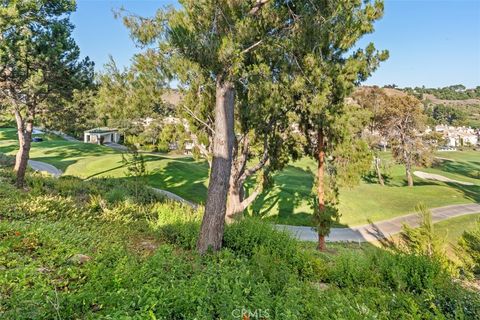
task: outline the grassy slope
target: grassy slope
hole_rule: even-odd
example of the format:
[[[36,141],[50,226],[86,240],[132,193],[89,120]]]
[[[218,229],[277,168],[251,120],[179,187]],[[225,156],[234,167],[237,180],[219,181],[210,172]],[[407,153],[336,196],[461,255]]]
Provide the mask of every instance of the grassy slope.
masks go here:
[[[124,190],[126,186],[112,185],[110,180],[82,182],[71,178],[57,180],[27,176],[30,192],[19,191],[10,184],[10,173],[0,171],[0,197],[6,201],[0,203],[0,319],[34,319],[246,319],[241,315],[232,317],[234,309],[263,310],[268,312],[267,319],[403,319],[408,315],[414,319],[451,318],[478,318],[480,301],[477,295],[460,287],[435,264],[422,257],[398,255],[367,246],[334,246],[334,253],[317,253],[313,246],[301,245],[287,235],[272,230],[270,226],[247,219],[238,224],[226,226],[224,249],[217,254],[201,256],[194,250],[199,227],[198,217],[188,209],[166,203],[137,202],[130,192],[128,201],[109,200],[105,195],[107,190]],[[98,206],[85,196],[93,196],[102,198],[103,206]],[[150,213],[148,221],[138,212],[140,208]],[[136,219],[123,219],[131,215]]]
[[[444,161],[435,167],[422,170],[447,176],[454,179],[473,182],[478,185],[469,187],[432,181],[427,181],[415,178],[415,187],[406,189],[403,166],[392,164],[388,171],[390,177],[385,188],[373,183],[362,182],[359,186],[349,189],[342,189],[340,199],[341,225],[352,225],[386,219],[413,211],[416,205],[421,202],[430,207],[437,207],[447,205],[480,201],[480,193],[478,173],[480,165],[478,152],[444,152],[439,155],[456,161]],[[316,168],[313,160],[305,158],[294,163],[275,175],[273,188],[262,194],[251,209],[253,214],[275,222],[286,224],[307,225],[311,223],[311,210],[308,201],[313,182],[312,171]],[[68,174],[86,178],[97,176],[125,177],[125,170],[122,166],[122,158],[120,153],[109,148],[90,144],[73,143],[50,137],[47,141],[33,145],[32,158],[53,164]],[[206,196],[208,165],[204,162],[198,162],[189,157],[173,157],[161,155],[146,155],[147,169],[150,173],[148,183],[152,186],[172,191],[187,199],[197,202],[203,202]],[[14,153],[16,148],[14,129],[0,129],[0,152]],[[385,155],[386,160],[391,160],[391,156]]]
[[[472,230],[475,227],[475,223],[480,219],[480,213],[474,214],[466,215],[454,218],[439,222],[434,225],[434,230],[437,235],[445,238],[445,241],[452,245],[456,245],[458,241],[462,235],[464,231]]]

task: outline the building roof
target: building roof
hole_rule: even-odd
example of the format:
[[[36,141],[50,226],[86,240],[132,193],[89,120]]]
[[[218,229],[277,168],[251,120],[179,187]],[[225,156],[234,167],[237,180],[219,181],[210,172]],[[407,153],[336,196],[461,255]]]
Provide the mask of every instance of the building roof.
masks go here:
[[[118,132],[118,129],[114,128],[102,127],[98,127],[96,128],[95,128],[84,131],[86,133],[109,133]]]

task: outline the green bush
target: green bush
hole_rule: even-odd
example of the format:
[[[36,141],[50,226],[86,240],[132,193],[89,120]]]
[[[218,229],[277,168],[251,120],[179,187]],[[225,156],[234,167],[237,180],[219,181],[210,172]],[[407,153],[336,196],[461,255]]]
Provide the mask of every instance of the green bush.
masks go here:
[[[226,227],[223,250],[215,254],[199,255],[195,250],[202,209],[198,210],[176,203],[131,198],[128,190],[125,195],[115,189],[127,182],[105,179],[86,181],[64,178],[57,180],[29,175],[30,192],[14,189],[7,174],[0,171],[3,180],[0,186],[0,319],[281,319],[479,319],[480,297],[456,284],[436,261],[425,256],[391,252],[376,248],[358,250],[349,248],[335,254],[319,254],[258,219],[245,219]],[[78,255],[89,257],[83,263],[72,259]]]
[[[286,262],[290,268],[303,277],[307,278],[319,276],[322,272],[322,266],[307,252],[299,250],[298,242],[290,237],[290,235],[285,232],[273,229],[272,225],[255,218],[245,218],[226,227],[223,242],[224,247],[229,249],[238,254],[243,255],[249,258],[256,254],[265,250],[271,253],[272,257],[276,257]]]
[[[15,163],[15,157],[1,153],[0,154],[0,167],[13,167]]]
[[[201,209],[195,210],[185,205],[174,202],[166,202],[168,203],[155,204],[150,212],[150,214],[147,218],[147,222],[152,229],[158,231],[162,239],[168,243],[177,245],[185,249],[194,249],[197,241],[200,225]]]
[[[463,259],[464,263],[468,270],[476,274],[476,275],[480,275],[480,220],[476,222],[475,228],[470,231],[465,231],[459,241],[459,246],[461,251],[463,251],[460,255]]]

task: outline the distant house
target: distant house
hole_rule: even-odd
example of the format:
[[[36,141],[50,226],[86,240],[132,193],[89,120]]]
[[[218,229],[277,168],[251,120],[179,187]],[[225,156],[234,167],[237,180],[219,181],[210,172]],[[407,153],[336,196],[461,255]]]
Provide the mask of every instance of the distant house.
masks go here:
[[[435,132],[442,134],[445,140],[445,145],[448,147],[455,147],[469,145],[474,146],[479,143],[479,134],[476,130],[469,127],[458,127],[443,125],[437,125],[435,128]]]
[[[110,143],[118,143],[120,140],[120,132],[116,129],[104,127],[99,127],[101,128],[96,128],[84,131],[84,142],[87,143],[101,144]]]

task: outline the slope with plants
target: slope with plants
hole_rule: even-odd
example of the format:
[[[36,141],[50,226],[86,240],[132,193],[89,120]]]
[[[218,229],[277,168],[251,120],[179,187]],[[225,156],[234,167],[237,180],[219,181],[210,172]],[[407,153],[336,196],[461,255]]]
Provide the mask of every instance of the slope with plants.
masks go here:
[[[224,239],[224,247],[219,253],[200,256],[194,249],[199,229],[200,213],[173,203],[166,202],[145,188],[104,178],[84,181],[71,177],[56,179],[27,174],[27,191],[13,188],[14,176],[10,169],[1,168],[0,201],[0,317],[7,319],[121,318],[126,319],[241,319],[261,315],[268,319],[355,319],[376,318],[399,319],[407,316],[422,318],[473,319],[479,317],[480,300],[477,294],[463,288],[436,262],[420,255],[397,254],[370,247],[338,247],[336,252],[322,254],[255,219],[246,219],[227,227]]]

